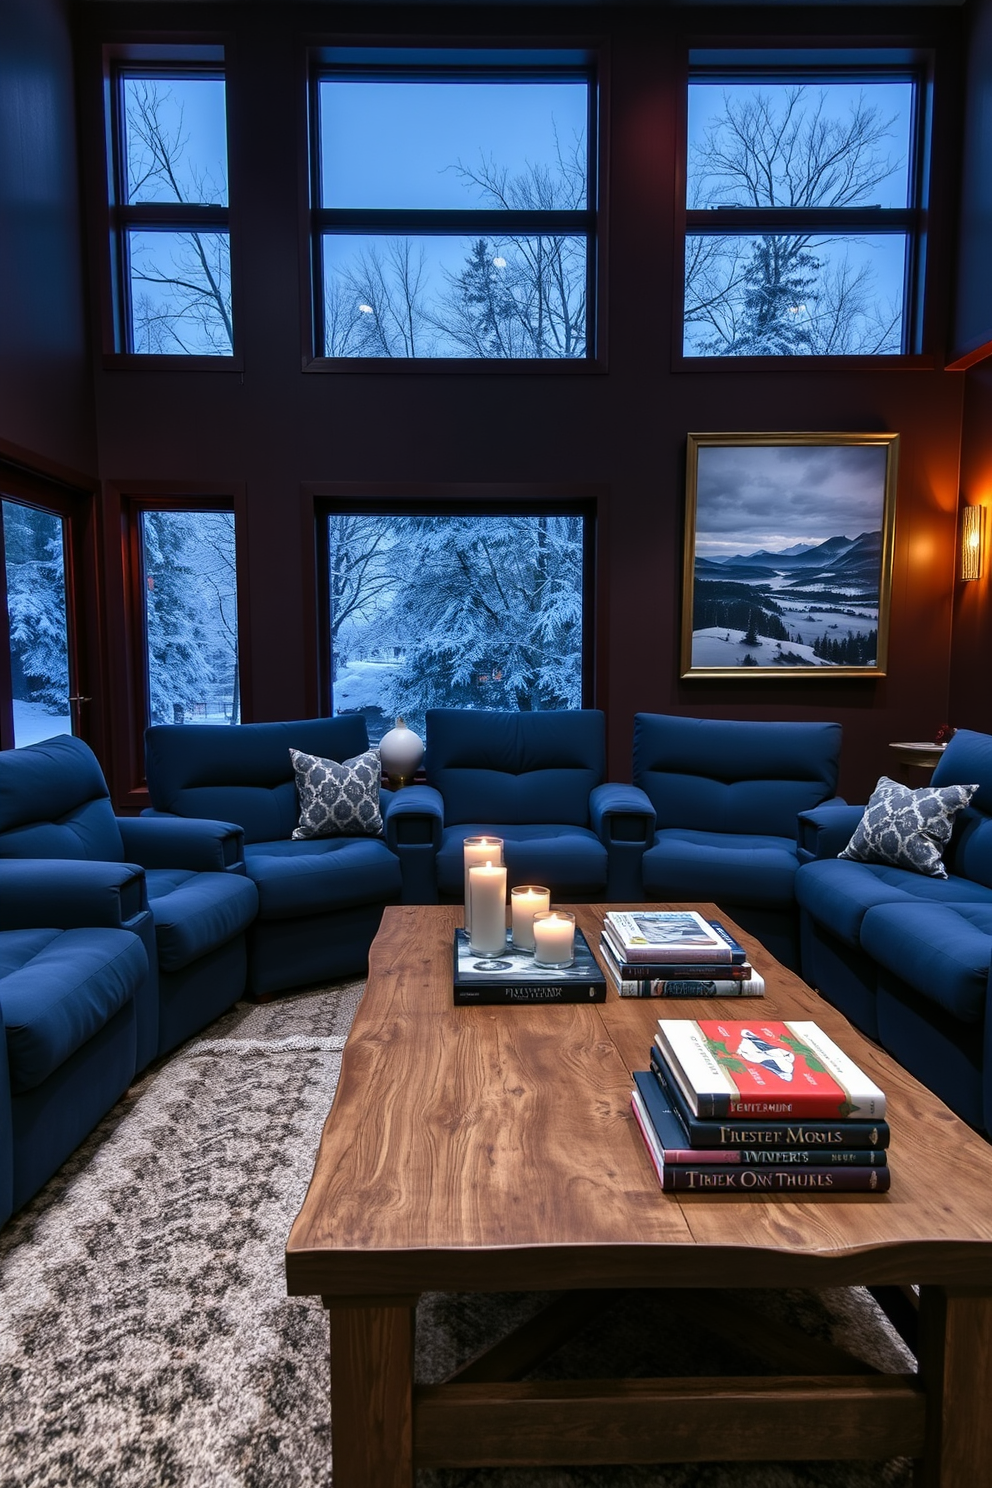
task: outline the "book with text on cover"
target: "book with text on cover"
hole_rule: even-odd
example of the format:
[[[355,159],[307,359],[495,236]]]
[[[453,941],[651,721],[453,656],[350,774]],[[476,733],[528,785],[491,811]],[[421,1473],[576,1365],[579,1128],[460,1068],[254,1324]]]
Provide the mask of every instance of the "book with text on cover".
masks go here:
[[[736,944],[725,932],[719,932],[697,912],[689,910],[672,911],[636,910],[632,911],[608,911],[604,916],[604,932],[622,962],[694,963],[698,962],[727,963],[744,959],[744,947],[735,948]]]
[[[656,1041],[676,1082],[695,1115],[702,1117],[740,1116],[879,1119],[885,1115],[885,1094],[814,1022],[754,1019],[724,1020],[660,1019]]]
[[[813,1195],[858,1192],[884,1194],[891,1187],[891,1173],[887,1166],[853,1166],[833,1168],[822,1166],[754,1166],[719,1163],[699,1164],[670,1163],[657,1137],[640,1092],[632,1092],[631,1107],[662,1189],[667,1192],[743,1195],[758,1193],[776,1193],[805,1198]]]
[[[604,1002],[606,997],[606,980],[581,931],[576,928],[573,963],[561,969],[536,966],[533,953],[519,950],[512,943],[508,932],[505,950],[494,956],[481,956],[472,951],[467,932],[459,927],[454,933],[453,993],[455,1005],[490,1005]]]
[[[756,1118],[750,1116],[711,1119],[699,1118],[694,1114],[656,1044],[651,1048],[650,1071],[682,1124],[691,1148],[755,1149],[763,1146],[780,1149],[814,1149],[824,1152],[868,1149],[880,1151],[888,1148],[891,1139],[887,1122],[870,1120],[793,1118],[788,1116]]]

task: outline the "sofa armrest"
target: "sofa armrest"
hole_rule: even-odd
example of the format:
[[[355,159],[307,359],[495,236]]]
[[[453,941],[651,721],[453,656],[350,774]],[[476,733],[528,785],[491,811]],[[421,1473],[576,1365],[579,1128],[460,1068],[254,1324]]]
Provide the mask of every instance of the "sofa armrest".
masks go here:
[[[639,788],[630,784],[608,782],[594,788],[590,794],[590,824],[607,850],[607,876],[606,897],[610,902],[637,901],[643,897],[642,876],[642,860],[645,850],[653,844],[656,824],[656,812],[647,794]]]
[[[864,813],[864,806],[849,805],[839,797],[809,811],[799,813],[797,820],[797,846],[799,863],[835,857],[846,847]]]
[[[437,903],[436,857],[440,847],[443,824],[443,800],[436,788],[423,784],[415,784],[392,794],[388,801],[383,797],[384,836],[387,846],[399,857],[402,877],[402,903]]]
[[[228,822],[163,815],[153,816],[117,818],[126,857],[149,869],[178,868],[194,871],[229,871],[244,873],[244,832],[239,826]]]
[[[135,864],[61,859],[0,859],[0,929],[107,927],[129,929],[139,933],[148,909],[146,884],[143,869]]]

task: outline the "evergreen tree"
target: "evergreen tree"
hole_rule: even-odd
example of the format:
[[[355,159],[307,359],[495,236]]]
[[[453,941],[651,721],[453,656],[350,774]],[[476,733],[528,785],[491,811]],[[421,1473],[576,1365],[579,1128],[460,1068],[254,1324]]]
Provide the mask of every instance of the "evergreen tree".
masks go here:
[[[3,500],[3,520],[13,693],[15,699],[41,703],[49,714],[68,714],[69,680],[62,519],[35,508]]]
[[[185,723],[187,710],[204,702],[215,675],[209,660],[210,640],[205,606],[195,555],[198,539],[194,513],[179,511],[146,511],[143,517],[143,545],[145,561],[146,619],[150,716],[152,723]]]

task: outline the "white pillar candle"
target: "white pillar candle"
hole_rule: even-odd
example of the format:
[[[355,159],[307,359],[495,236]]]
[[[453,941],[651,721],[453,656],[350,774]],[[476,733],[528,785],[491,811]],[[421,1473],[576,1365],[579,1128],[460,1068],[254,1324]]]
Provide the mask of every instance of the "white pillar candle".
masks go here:
[[[516,886],[511,889],[511,914],[512,938],[514,946],[522,950],[533,951],[535,947],[533,928],[533,918],[536,913],[550,910],[550,891],[546,888],[533,885]]]
[[[548,913],[539,913],[534,916],[533,927],[535,942],[535,963],[545,966],[569,966],[574,958],[575,916],[567,911],[552,911]]]
[[[506,867],[488,862],[483,866],[474,866],[469,869],[471,920],[470,946],[474,953],[485,956],[498,955],[506,950]]]
[[[466,838],[463,843],[464,877],[464,924],[467,931],[471,932],[471,913],[469,871],[471,867],[484,865],[488,862],[501,866],[503,860],[503,842],[500,838],[483,836]]]

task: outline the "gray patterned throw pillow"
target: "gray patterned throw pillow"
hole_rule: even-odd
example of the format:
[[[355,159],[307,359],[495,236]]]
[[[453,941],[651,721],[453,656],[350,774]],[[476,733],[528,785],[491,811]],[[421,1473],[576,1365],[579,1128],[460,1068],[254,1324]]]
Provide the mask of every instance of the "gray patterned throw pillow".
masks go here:
[[[296,779],[299,802],[299,823],[291,835],[294,840],[334,836],[380,835],[383,827],[379,801],[381,766],[378,750],[373,749],[340,763],[290,748]]]
[[[942,858],[943,851],[949,841],[957,814],[967,806],[978,785],[956,785],[911,789],[883,775],[879,780],[863,816],[850,841],[838,857],[895,866],[938,878],[948,877]]]

